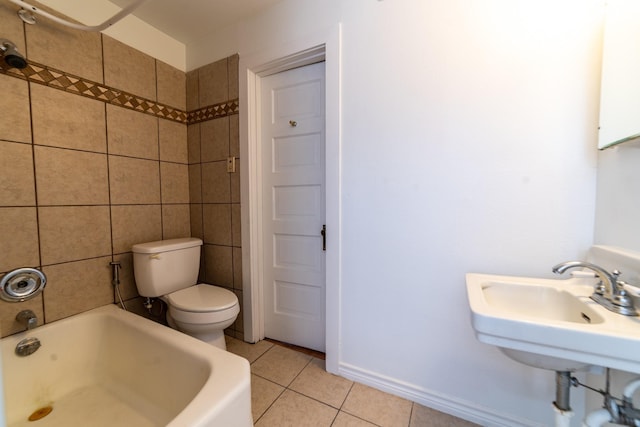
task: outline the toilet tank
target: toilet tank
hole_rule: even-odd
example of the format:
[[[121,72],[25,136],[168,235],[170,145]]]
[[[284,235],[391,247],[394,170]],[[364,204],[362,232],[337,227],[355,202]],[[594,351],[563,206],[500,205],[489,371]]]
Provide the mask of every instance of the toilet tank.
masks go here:
[[[181,238],[137,244],[132,247],[135,280],[139,295],[146,297],[158,297],[196,284],[200,265],[200,251],[202,244],[202,240],[197,238]]]

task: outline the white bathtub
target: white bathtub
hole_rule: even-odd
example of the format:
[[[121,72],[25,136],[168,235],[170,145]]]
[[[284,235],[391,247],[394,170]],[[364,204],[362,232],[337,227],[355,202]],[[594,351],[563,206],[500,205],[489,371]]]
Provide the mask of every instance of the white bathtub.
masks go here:
[[[177,427],[252,427],[249,363],[245,359],[219,349],[181,333],[120,309],[114,305],[109,305],[0,340],[2,355],[6,420],[8,427],[26,426],[33,427],[63,426],[124,427],[166,426]],[[42,346],[30,356],[20,357],[13,353],[16,345],[25,337],[38,337]],[[34,423],[27,420],[38,408],[54,408],[49,414]]]

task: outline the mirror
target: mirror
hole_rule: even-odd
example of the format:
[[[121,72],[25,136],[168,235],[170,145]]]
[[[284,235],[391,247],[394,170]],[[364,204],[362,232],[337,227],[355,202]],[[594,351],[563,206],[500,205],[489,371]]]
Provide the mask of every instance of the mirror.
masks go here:
[[[602,150],[620,143],[630,141],[640,137],[640,27],[638,23],[640,19],[640,0],[607,0],[603,49],[598,148]]]

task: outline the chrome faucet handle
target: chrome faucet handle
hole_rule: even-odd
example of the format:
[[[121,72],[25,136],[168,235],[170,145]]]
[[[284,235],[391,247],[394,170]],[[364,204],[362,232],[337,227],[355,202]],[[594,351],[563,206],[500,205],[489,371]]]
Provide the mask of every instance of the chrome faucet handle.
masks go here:
[[[37,317],[32,310],[23,310],[16,315],[15,319],[17,321],[25,326],[27,330],[33,329],[38,326],[38,322]]]
[[[577,268],[585,268],[594,272],[599,277],[600,281],[596,284],[594,292],[591,297],[595,301],[609,310],[619,314],[630,316],[637,316],[638,314],[634,306],[633,300],[622,287],[621,283],[618,279],[621,273],[617,270],[610,272],[594,264],[580,261],[569,261],[557,265],[552,268],[553,273],[561,274],[570,269]]]

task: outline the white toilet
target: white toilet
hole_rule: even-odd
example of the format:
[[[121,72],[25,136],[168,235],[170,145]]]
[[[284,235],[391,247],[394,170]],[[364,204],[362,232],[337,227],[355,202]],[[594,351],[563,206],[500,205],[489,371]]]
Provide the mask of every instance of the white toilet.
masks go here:
[[[205,284],[197,284],[202,240],[197,238],[182,238],[137,244],[132,247],[135,279],[139,295],[146,297],[159,297],[168,304],[167,321],[169,326],[222,349],[226,350],[224,335],[224,329],[233,324],[240,310],[238,299],[233,292],[216,286]]]

